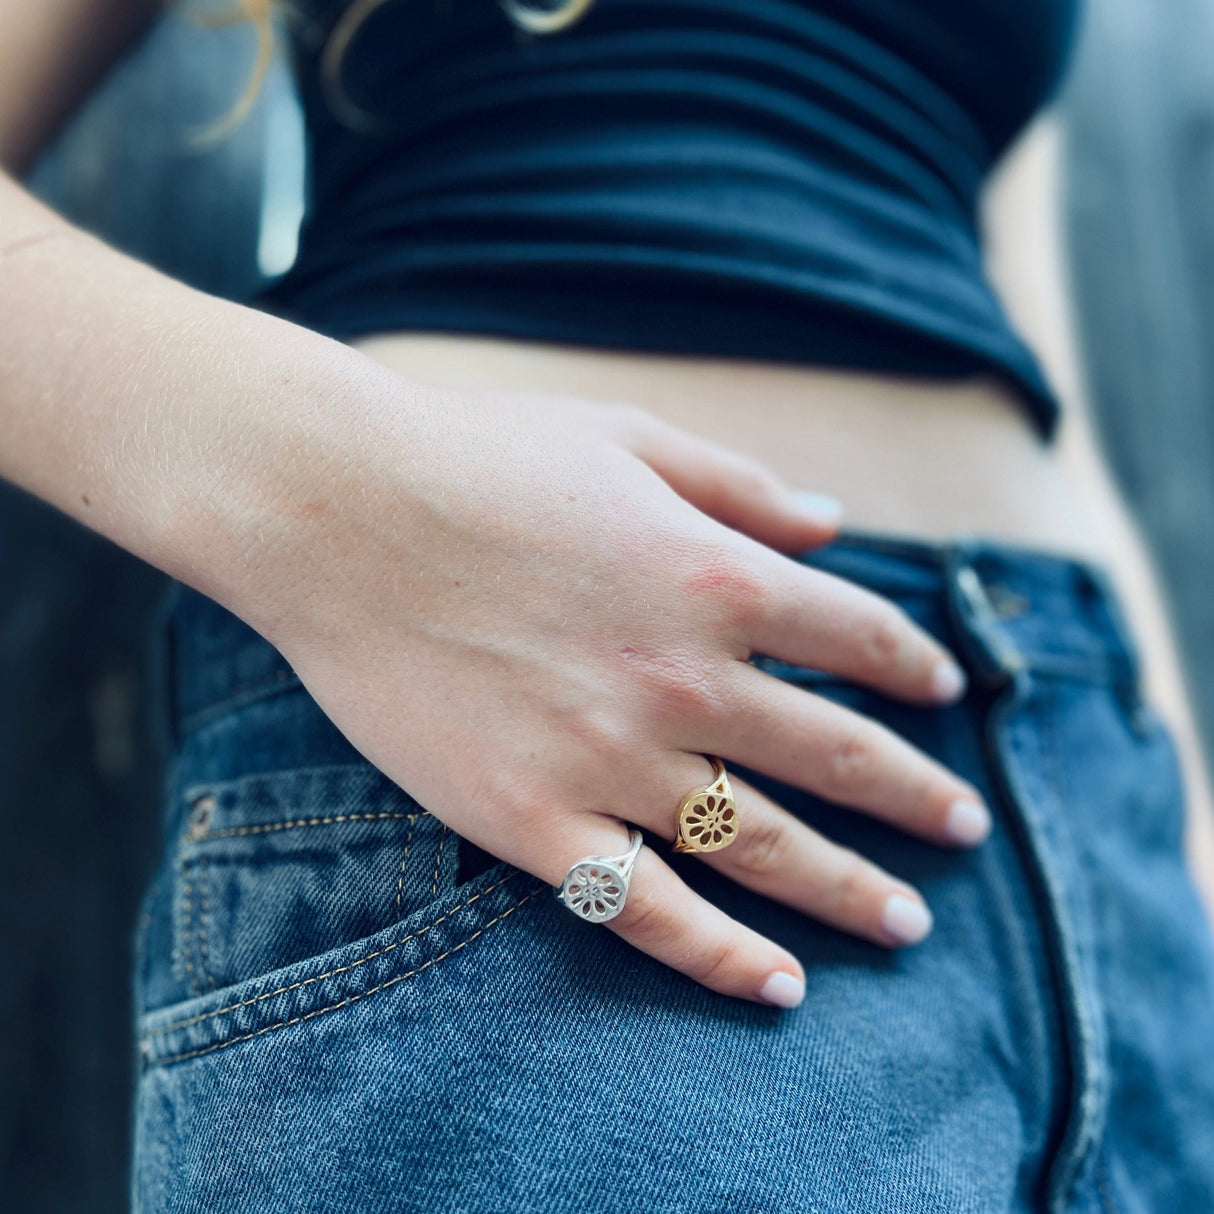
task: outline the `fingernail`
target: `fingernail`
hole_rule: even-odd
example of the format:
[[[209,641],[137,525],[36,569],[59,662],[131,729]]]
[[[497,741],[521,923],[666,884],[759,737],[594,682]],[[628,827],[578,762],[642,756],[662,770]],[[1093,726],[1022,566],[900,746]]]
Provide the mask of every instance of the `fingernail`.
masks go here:
[[[787,972],[777,971],[769,975],[759,992],[760,997],[768,1003],[781,1008],[793,1008],[801,1003],[805,994],[805,985],[802,980]]]
[[[882,928],[897,942],[903,944],[915,944],[926,938],[932,927],[932,916],[924,904],[905,895],[895,894],[887,899],[882,916]]]
[[[968,846],[973,846],[985,840],[991,831],[992,821],[989,810],[981,803],[968,799],[959,799],[950,806],[944,824],[944,833],[954,842]]]
[[[812,522],[824,528],[835,528],[840,522],[843,515],[843,507],[841,502],[829,496],[803,491],[795,491],[795,495],[801,510]]]
[[[963,696],[968,684],[966,674],[958,664],[949,657],[940,661],[932,672],[930,684],[930,693],[933,699],[940,703],[945,704],[954,702]]]

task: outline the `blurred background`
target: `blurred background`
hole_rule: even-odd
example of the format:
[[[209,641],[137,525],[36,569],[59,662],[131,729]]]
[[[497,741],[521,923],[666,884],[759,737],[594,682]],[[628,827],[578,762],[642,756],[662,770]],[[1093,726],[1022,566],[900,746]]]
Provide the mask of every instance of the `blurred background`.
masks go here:
[[[142,887],[157,848],[161,785],[167,757],[158,629],[167,601],[164,577],[42,505],[0,483],[0,1096],[0,1201],[14,1214],[125,1210],[133,1064],[130,1033],[130,940]],[[1085,373],[1112,460],[1148,534],[1168,587],[1209,752],[1214,754],[1214,598],[1209,592],[1214,511],[1214,222],[1214,0],[1089,0],[1078,57],[1058,106],[1066,133],[1066,219]],[[220,144],[200,150],[194,134],[226,111],[243,88],[256,51],[248,29],[205,30],[169,14],[104,83],[37,167],[30,182],[45,199],[104,238],[200,288],[240,299],[291,264],[303,205],[304,139],[288,73],[278,62],[251,118]]]

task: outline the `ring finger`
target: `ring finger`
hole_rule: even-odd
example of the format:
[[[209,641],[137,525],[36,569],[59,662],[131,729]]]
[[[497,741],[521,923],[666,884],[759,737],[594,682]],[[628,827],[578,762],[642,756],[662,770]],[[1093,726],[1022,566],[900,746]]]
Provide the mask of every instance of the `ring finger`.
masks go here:
[[[864,857],[825,838],[750,784],[729,776],[739,825],[735,841],[720,850],[697,854],[703,862],[752,891],[781,902],[824,923],[878,944],[894,947],[917,943],[931,931],[932,916],[920,894]],[[669,813],[653,815],[644,825],[669,840],[677,835],[677,807],[682,796],[693,785],[690,781],[671,797]],[[693,766],[708,765],[701,756],[689,756]]]

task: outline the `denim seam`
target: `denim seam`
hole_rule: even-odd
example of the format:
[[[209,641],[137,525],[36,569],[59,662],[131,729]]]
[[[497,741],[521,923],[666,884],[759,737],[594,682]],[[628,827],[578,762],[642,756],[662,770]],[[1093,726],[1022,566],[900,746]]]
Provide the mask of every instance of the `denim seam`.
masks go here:
[[[1095,1176],[1097,1193],[1103,1214],[1120,1214],[1120,1207],[1113,1195],[1111,1181],[1105,1158],[1102,1154],[1098,1159]]]
[[[411,940],[419,938],[460,911],[470,906],[521,874],[521,870],[515,870],[426,926],[384,947],[342,966],[336,967],[325,972],[275,989],[207,1013],[158,1028],[145,1035],[147,1040],[240,1010],[276,996],[319,982],[356,968],[400,947]]]
[[[448,829],[444,823],[441,829],[439,843],[437,850],[434,873],[430,895],[432,899],[437,896],[438,887],[444,848],[446,839],[448,833]]]
[[[1105,658],[1086,658],[1028,653],[1018,650],[1025,669],[1034,675],[1063,681],[1107,687],[1116,686],[1118,677],[1114,665]]]
[[[1098,999],[1098,993],[1085,979],[1083,961],[1086,954],[1095,969],[1097,960],[1083,944],[1090,934],[1079,929],[1089,926],[1092,920],[1090,904],[1077,907],[1083,919],[1076,923],[1073,912],[1068,912],[1072,921],[1071,939],[1076,961],[1076,1013],[1080,1021],[1089,1065],[1088,1086],[1080,1101],[1081,1116],[1087,1117],[1087,1137],[1078,1139],[1074,1145],[1073,1182],[1079,1178],[1103,1131],[1103,1111],[1107,1088],[1106,1068],[1097,1047],[1104,1036],[1100,1031],[1100,1013],[1097,1007],[1095,1023],[1089,1012],[1088,1001]],[[1063,793],[1063,755],[1059,740],[1058,711],[1054,697],[1047,697],[1044,709],[1045,725],[1042,731],[1042,778],[1053,804],[1052,828],[1065,839],[1065,845],[1074,859],[1076,872],[1083,871],[1076,839],[1068,826]],[[1083,884],[1078,881],[1072,883],[1077,898],[1082,896]]]
[[[1061,1209],[1092,1145],[1092,1102],[1099,1098],[1101,1079],[1099,1073],[1086,1073],[1089,1064],[1096,1065],[1092,1050],[1093,1030],[1085,998],[1081,967],[1076,952],[1075,932],[1049,854],[1049,847],[1027,808],[1032,803],[1019,770],[1032,770],[1037,764],[1020,762],[1024,750],[1019,740],[1023,721],[1008,721],[1003,731],[1012,761],[1004,765],[1005,778],[1020,808],[1020,817],[1047,902],[1045,914],[1056,965],[1061,976],[1059,995],[1064,1024],[1068,1021],[1074,1026],[1068,1051],[1074,1070],[1071,1107],[1058,1148],[1047,1164],[1049,1209]],[[1035,745],[1035,752],[1046,749]]]
[[[357,813],[332,816],[320,818],[298,819],[277,823],[253,825],[210,832],[190,841],[197,844],[225,838],[275,832],[297,828],[312,827],[360,821],[408,820],[412,823],[421,817],[428,816],[428,810],[414,813],[398,812],[384,812],[372,814]]]
[[[181,861],[181,925],[179,945],[181,958],[187,975],[191,993],[201,996],[202,992],[191,956],[192,924],[192,904],[191,895],[192,889],[185,864]]]
[[[198,963],[205,989],[212,991],[215,987],[215,981],[209,969],[209,875],[205,857],[199,857],[199,920],[197,933],[198,947]]]
[[[405,841],[397,882],[395,903],[397,911],[401,910],[402,905],[403,885],[409,853],[416,826],[416,815],[411,820],[408,834]]]
[[[335,1003],[293,1018],[285,1019],[242,1035],[201,1048],[172,1055],[155,1061],[155,1065],[164,1066],[198,1057],[240,1044],[272,1031],[302,1023],[358,1002],[421,973],[462,949],[512,914],[543,891],[537,888],[524,895],[512,905],[484,924],[469,936],[450,948],[409,971],[386,980],[373,987],[349,996]]]

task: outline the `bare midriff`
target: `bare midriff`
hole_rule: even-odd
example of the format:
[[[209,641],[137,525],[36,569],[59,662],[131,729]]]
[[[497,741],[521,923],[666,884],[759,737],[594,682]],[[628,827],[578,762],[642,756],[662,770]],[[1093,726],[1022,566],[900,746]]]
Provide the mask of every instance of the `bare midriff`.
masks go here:
[[[997,380],[926,381],[767,363],[677,357],[547,345],[488,338],[412,333],[363,338],[358,348],[411,380],[466,390],[539,392],[639,405],[679,426],[759,458],[795,487],[836,496],[844,505],[846,527],[935,541],[975,535],[1099,563],[1113,578],[1140,648],[1148,697],[1164,712],[1178,741],[1189,793],[1190,862],[1214,923],[1214,818],[1210,788],[1158,585],[1140,537],[1098,451],[1085,411],[1072,410],[1056,442],[1044,443],[1014,391]]]
[[[994,379],[929,381],[770,363],[678,357],[448,335],[396,334],[361,340],[358,347],[401,374],[445,387],[495,391],[530,391],[638,405],[685,429],[760,459],[794,487],[831,495],[843,502],[848,526],[939,540],[970,533],[1095,559],[1104,555],[1098,527],[1048,444],[1044,443],[1013,390]]]

